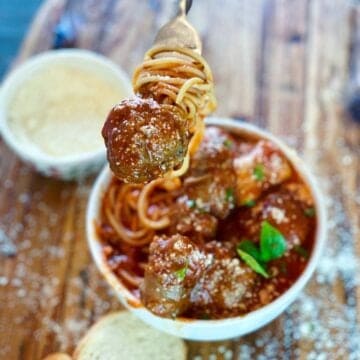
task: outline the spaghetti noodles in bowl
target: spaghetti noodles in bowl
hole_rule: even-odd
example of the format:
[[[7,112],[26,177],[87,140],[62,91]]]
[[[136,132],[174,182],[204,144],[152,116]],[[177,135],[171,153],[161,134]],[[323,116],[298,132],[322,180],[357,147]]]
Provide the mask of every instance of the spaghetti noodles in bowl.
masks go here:
[[[189,261],[185,267],[178,267],[182,264],[181,254],[177,258],[177,269],[170,269],[179,282],[186,280],[188,285],[190,280],[185,277],[197,272],[194,263],[198,265],[197,269],[200,274],[196,281],[190,292],[193,299],[185,305],[181,304],[179,312],[173,311],[173,304],[162,303],[160,298],[160,307],[156,305],[157,297],[150,293],[146,294],[146,283],[150,278],[149,288],[156,289],[160,286],[157,278],[152,277],[151,262],[160,264],[163,258],[151,258],[153,251],[157,257],[161,252],[160,246],[164,245],[168,254],[167,244],[174,245],[170,253],[179,245],[175,240],[166,243],[169,239],[161,236],[161,229],[151,229],[160,237],[150,245],[150,258],[136,258],[138,266],[142,267],[141,263],[149,261],[150,265],[145,263],[145,280],[138,290],[139,283],[143,280],[133,277],[134,273],[125,267],[115,267],[109,255],[109,244],[99,230],[99,225],[103,219],[104,212],[104,200],[109,194],[108,190],[113,181],[112,176],[108,169],[104,170],[94,187],[90,198],[87,216],[87,231],[90,248],[97,265],[109,283],[115,290],[121,301],[141,318],[148,323],[160,329],[181,337],[196,340],[217,340],[246,334],[260,327],[270,321],[282,312],[296,297],[310,277],[318,260],[324,239],[324,211],[320,196],[312,178],[301,161],[294,153],[278,140],[272,136],[252,126],[227,119],[208,119],[208,125],[215,125],[223,131],[236,139],[251,139],[256,141],[268,141],[276,147],[289,163],[292,170],[309,191],[313,202],[312,210],[310,216],[313,226],[312,239],[308,245],[302,244],[309,252],[309,258],[305,259],[305,253],[296,255],[297,260],[304,256],[302,269],[295,270],[293,262],[291,271],[295,271],[296,275],[280,293],[259,306],[253,306],[249,303],[247,308],[239,307],[230,300],[223,295],[233,289],[236,294],[231,294],[232,298],[236,295],[241,297],[239,288],[234,288],[220,285],[219,292],[220,297],[213,301],[202,306],[201,302],[209,293],[209,283],[215,281],[209,274],[215,273],[206,257],[209,252],[209,244],[214,243],[214,236],[209,233],[204,246],[200,245],[200,240],[192,236],[177,234],[186,237],[202,251],[186,253]],[[225,256],[225,263],[231,263],[235,270],[228,275],[236,274],[238,280],[244,284],[251,284],[259,298],[262,290],[275,279],[279,278],[273,269],[278,259],[274,259],[270,261],[258,260],[258,265],[261,265],[264,272],[255,267],[243,253],[250,252],[244,245],[244,239],[239,236],[235,243],[242,243],[238,252],[232,253],[230,259]],[[234,218],[234,211],[241,206],[216,207],[216,203],[213,208],[204,209],[208,215],[216,213],[216,218],[224,220]],[[217,236],[223,236],[222,243],[228,242],[233,234],[237,235],[237,228],[230,225],[226,228],[221,228],[221,235],[218,231]],[[135,235],[145,243],[135,247],[144,247],[148,241],[136,222],[140,220],[135,216],[130,216],[133,222],[133,229],[139,232]],[[254,198],[244,200],[241,211],[254,210],[256,206],[251,207],[251,200],[260,203],[264,200],[253,191]],[[261,221],[261,227],[268,227],[272,231],[276,229],[285,232],[284,228],[279,227],[270,217],[267,221]],[[158,192],[169,201],[174,201],[164,195],[169,191],[177,200],[180,195],[175,193],[177,184],[172,184],[175,188],[171,188]],[[295,256],[292,249],[299,244],[288,244],[287,256]],[[135,208],[130,196],[127,202],[131,208]],[[284,216],[281,212],[275,210],[275,217]],[[199,207],[197,213],[201,215],[200,206],[204,206],[204,202],[195,206]],[[216,188],[212,193],[212,198],[216,198]],[[255,241],[254,243],[260,251],[261,245]],[[141,196],[134,189],[133,196]],[[216,183],[216,177],[212,177],[212,184]],[[231,194],[225,192],[228,201]],[[166,217],[162,226],[166,229]],[[138,278],[143,275],[140,271],[137,274]],[[187,201],[187,205],[193,206],[192,202]],[[118,266],[121,262],[121,254],[117,254],[120,261]],[[233,309],[225,312],[227,306]],[[216,250],[212,253],[216,260]],[[222,310],[217,312],[214,302],[218,308]],[[240,299],[239,303],[247,304]],[[168,283],[172,284],[172,276]],[[302,252],[300,246],[297,251]],[[145,308],[144,303],[151,311]],[[201,282],[203,286],[196,285]],[[255,254],[252,259],[257,259]],[[166,309],[162,314],[161,309]],[[187,179],[191,175],[191,169]],[[204,321],[205,316],[209,319]],[[203,276],[209,280],[205,281]],[[281,198],[281,195],[274,198]],[[149,225],[146,229],[152,228]],[[311,218],[315,214],[316,218]],[[163,231],[164,236],[168,236]],[[250,238],[252,234],[247,234]],[[207,230],[211,229],[208,225]],[[266,231],[262,229],[258,231]],[[143,239],[140,235],[144,235]],[[177,288],[169,288],[173,290]]]

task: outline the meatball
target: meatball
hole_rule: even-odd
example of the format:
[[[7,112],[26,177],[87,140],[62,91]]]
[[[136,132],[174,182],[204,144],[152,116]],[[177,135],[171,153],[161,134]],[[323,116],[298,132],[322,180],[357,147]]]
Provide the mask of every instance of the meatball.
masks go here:
[[[210,126],[205,129],[204,136],[199,148],[191,160],[191,170],[201,174],[206,173],[209,169],[220,168],[228,168],[232,166],[233,150],[235,146],[235,141],[230,134],[217,127]]]
[[[277,185],[288,179],[291,175],[292,171],[289,163],[278,148],[270,141],[260,140],[249,153],[237,157],[234,161],[234,166],[236,174],[236,195],[237,205],[243,205],[258,198],[263,192],[272,186]]]
[[[198,150],[191,160],[190,168],[184,179],[185,192],[190,200],[194,201],[194,207],[203,212],[207,212],[221,219],[226,217],[234,207],[235,201],[235,187],[236,183],[235,174],[233,167],[233,139],[226,133],[220,129],[213,127],[208,127],[205,132],[204,138]]]
[[[191,291],[206,268],[209,264],[209,257],[199,251],[198,247],[187,237],[178,234],[170,237],[163,235],[159,237],[155,237],[150,246],[148,263],[145,270],[144,281],[141,287],[141,297],[142,301],[147,308],[157,315],[161,316],[174,318],[184,312],[189,305]]]
[[[202,313],[206,315],[222,317],[227,317],[236,312],[248,312],[247,305],[249,303],[250,291],[256,284],[257,276],[253,270],[252,270],[238,258],[231,243],[225,242],[221,243],[216,241],[213,241],[205,245],[205,252],[213,255],[213,259],[212,263],[207,269],[194,288],[191,293],[191,306],[194,307],[194,311]]]
[[[102,132],[107,150],[107,155],[110,167],[117,178],[129,183],[145,183],[162,176],[177,167],[181,166],[187,151],[189,140],[189,133],[187,127],[187,123],[179,109],[173,105],[159,104],[152,99],[142,99],[137,97],[129,100],[124,100],[112,109],[104,125]]]
[[[298,201],[294,194],[287,190],[280,190],[269,194],[260,199],[253,208],[239,208],[231,218],[226,220],[223,227],[224,231],[220,234],[222,239],[232,241],[236,243],[240,242],[243,238],[252,240],[258,243],[260,234],[262,221],[267,221],[279,230],[286,239],[289,251],[293,247],[304,243],[311,229],[312,223],[311,219],[306,215],[304,204]]]
[[[179,233],[188,236],[197,244],[201,245],[206,240],[213,239],[216,233],[218,224],[218,219],[214,216],[208,213],[203,212],[197,208],[194,200],[190,200],[187,196],[181,196],[174,205],[171,211],[171,233]]]

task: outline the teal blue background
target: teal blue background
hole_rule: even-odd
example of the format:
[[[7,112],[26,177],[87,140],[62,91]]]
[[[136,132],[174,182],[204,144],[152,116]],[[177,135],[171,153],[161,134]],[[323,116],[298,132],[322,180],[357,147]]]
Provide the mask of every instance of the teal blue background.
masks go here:
[[[40,6],[43,0],[0,0],[0,79],[2,79],[11,62],[16,55],[20,45],[21,45],[23,38],[31,23],[33,17]]]

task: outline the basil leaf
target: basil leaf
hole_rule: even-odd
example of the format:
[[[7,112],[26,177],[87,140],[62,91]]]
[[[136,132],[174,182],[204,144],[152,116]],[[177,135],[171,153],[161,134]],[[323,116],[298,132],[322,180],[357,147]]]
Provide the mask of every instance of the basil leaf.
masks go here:
[[[304,210],[304,214],[308,217],[314,217],[315,215],[315,208],[311,207],[312,208],[308,208]]]
[[[244,239],[237,245],[237,248],[247,253],[253,257],[256,260],[261,263],[261,257],[259,248],[250,240]]]
[[[266,278],[269,278],[269,275],[263,267],[263,266],[258,263],[253,257],[246,252],[237,247],[237,249],[236,250],[239,256],[252,270]]]
[[[256,180],[260,181],[264,180],[265,175],[264,170],[264,165],[262,164],[257,164],[253,170],[253,175],[255,176]]]
[[[262,261],[267,262],[281,257],[285,253],[287,248],[286,241],[283,235],[274,227],[266,221],[261,223],[260,242],[260,249],[261,257]]]

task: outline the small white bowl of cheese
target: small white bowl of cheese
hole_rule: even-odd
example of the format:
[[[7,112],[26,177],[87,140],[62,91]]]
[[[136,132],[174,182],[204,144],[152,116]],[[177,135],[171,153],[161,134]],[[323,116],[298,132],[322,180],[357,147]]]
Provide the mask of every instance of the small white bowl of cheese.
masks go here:
[[[0,90],[0,128],[3,138],[10,148],[24,161],[30,164],[44,175],[69,180],[83,177],[100,169],[106,158],[106,150],[101,134],[102,126],[111,108],[123,99],[132,95],[131,81],[121,68],[103,56],[84,50],[72,49],[46,52],[32,58],[12,71],[5,80]]]

